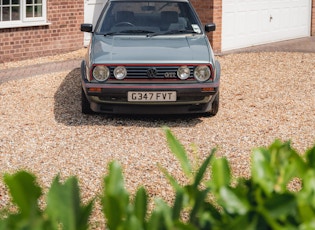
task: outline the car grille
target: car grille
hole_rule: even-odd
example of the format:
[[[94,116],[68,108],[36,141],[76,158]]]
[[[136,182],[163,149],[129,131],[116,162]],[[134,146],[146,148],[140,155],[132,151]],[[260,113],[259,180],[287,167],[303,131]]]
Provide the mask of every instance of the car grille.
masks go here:
[[[180,66],[126,66],[127,74],[126,78],[124,79],[178,79],[177,76],[177,71]],[[110,79],[114,80],[115,78],[113,72],[116,66],[110,66],[109,70],[110,68],[111,75]],[[190,72],[190,78],[193,79],[193,74],[194,68],[193,66],[189,66]]]

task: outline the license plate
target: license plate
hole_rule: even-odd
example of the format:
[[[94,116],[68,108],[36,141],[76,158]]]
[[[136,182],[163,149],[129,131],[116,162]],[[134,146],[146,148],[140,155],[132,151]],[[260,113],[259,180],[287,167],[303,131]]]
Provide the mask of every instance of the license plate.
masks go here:
[[[176,101],[176,91],[152,91],[148,92],[142,91],[131,91],[129,92],[128,93],[128,101],[133,102],[148,102],[167,101]]]

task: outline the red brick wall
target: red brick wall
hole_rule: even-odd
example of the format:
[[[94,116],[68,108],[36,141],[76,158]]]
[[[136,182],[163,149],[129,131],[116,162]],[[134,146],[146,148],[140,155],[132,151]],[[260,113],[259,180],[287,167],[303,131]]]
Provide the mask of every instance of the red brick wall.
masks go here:
[[[214,52],[218,52],[221,51],[221,45],[222,27],[222,0],[213,0],[213,5],[211,9],[211,12],[213,12],[213,21],[216,25],[216,31],[210,35],[212,35],[213,44],[212,44]]]
[[[31,58],[41,56],[46,56],[75,50],[81,48],[83,44],[83,34],[80,30],[80,25],[83,21],[84,15],[84,1],[71,1],[57,0],[51,1],[47,0],[47,19],[52,25],[44,26],[26,27],[18,28],[0,29],[0,63],[3,62],[13,61]]]
[[[217,31],[208,33],[208,36],[211,43],[212,47],[215,52],[219,52],[221,49],[221,42],[222,20],[222,0],[191,0],[191,1],[199,16],[203,24],[211,23],[215,23],[216,25],[216,30]]]

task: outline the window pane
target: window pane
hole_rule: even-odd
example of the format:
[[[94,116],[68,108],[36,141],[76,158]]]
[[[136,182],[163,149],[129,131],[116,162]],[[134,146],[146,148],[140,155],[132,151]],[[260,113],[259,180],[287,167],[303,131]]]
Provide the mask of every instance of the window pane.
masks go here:
[[[34,18],[35,17],[42,17],[42,6],[35,6]]]
[[[20,7],[18,6],[14,7],[12,7],[12,20],[20,20]]]
[[[3,5],[9,5],[10,4],[10,0],[3,0]]]
[[[14,23],[16,23],[16,21],[19,21],[22,23],[27,23],[31,20],[33,19],[37,21],[45,15],[46,9],[44,8],[44,4],[48,0],[0,0],[0,24],[4,24],[1,22],[15,21]],[[28,19],[25,21],[23,20]]]
[[[33,17],[33,6],[27,6],[26,9],[26,17],[29,17],[27,18],[32,17]]]
[[[2,10],[2,20],[5,21],[10,21],[10,8],[8,7],[3,7]]]

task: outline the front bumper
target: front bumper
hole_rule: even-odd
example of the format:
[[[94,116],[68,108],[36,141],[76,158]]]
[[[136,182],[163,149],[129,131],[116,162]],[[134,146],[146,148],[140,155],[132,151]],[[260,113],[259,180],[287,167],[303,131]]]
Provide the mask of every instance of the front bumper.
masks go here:
[[[91,109],[95,112],[114,114],[176,114],[203,113],[211,110],[212,103],[219,91],[220,75],[220,65],[218,61],[216,64],[216,78],[215,82],[207,83],[193,83],[185,84],[179,83],[155,84],[143,83],[139,84],[131,83],[111,83],[107,84],[91,83],[86,80],[84,62],[81,67],[82,83],[82,87],[87,98],[90,104]],[[173,102],[129,102],[127,98],[128,91],[143,91],[147,92],[152,91],[176,91],[177,99]]]

